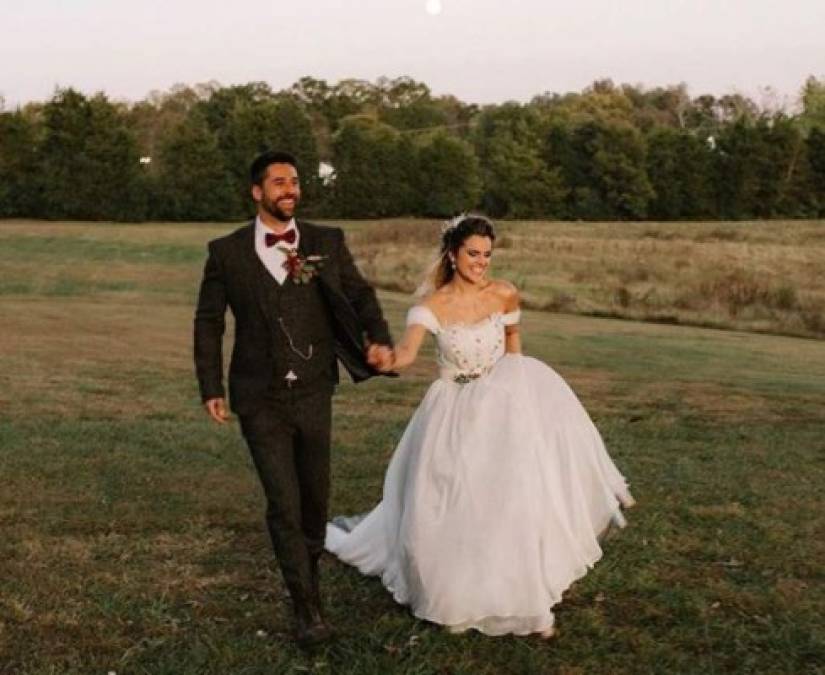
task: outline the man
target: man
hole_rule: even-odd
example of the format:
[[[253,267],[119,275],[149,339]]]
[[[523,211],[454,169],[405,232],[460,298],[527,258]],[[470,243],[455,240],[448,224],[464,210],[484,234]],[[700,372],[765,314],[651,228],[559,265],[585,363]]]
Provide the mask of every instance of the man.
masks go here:
[[[293,218],[301,193],[295,158],[288,153],[269,151],[256,158],[251,166],[251,194],[257,206],[257,218],[242,228],[209,244],[194,323],[195,364],[202,398],[208,414],[219,424],[229,419],[224,399],[222,351],[226,307],[230,308],[235,320],[235,339],[229,371],[229,396],[264,489],[267,504],[266,521],[283,577],[294,605],[298,642],[309,644],[330,638],[331,630],[321,614],[318,565],[325,538],[329,489],[331,398],[338,376],[339,359],[356,382],[380,373],[375,369],[391,358],[389,330],[374,293],[355,266],[340,229],[315,225]]]

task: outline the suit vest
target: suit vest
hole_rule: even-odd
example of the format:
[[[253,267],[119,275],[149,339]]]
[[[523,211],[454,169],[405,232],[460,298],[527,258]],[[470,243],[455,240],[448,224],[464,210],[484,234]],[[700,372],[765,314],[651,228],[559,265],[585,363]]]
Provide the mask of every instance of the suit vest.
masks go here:
[[[301,388],[331,386],[338,382],[338,371],[334,348],[334,336],[331,313],[316,279],[299,285],[288,278],[280,285],[261,263],[259,281],[263,286],[268,310],[273,359],[272,389],[276,391]]]

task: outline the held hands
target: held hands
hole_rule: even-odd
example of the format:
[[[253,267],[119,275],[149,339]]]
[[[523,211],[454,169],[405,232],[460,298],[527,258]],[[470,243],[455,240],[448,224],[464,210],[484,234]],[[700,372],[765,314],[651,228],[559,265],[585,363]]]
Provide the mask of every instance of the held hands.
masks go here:
[[[204,405],[207,412],[214,421],[220,424],[224,424],[229,420],[229,416],[224,399],[222,398],[212,398],[205,401]]]
[[[392,370],[395,359],[393,350],[389,346],[372,343],[368,345],[366,349],[366,359],[369,365],[381,372],[388,372]]]

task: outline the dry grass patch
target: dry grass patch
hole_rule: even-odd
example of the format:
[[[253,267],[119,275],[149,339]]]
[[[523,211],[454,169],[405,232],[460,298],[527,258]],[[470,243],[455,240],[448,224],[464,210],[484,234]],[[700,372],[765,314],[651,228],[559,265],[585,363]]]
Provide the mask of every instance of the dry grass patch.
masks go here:
[[[820,261],[825,255],[825,224],[818,221],[782,221],[766,223],[586,223],[506,222],[499,225],[503,243],[495,255],[495,272],[519,286],[526,307],[576,313],[600,314],[652,321],[714,326],[799,335],[825,336],[825,288],[821,283]],[[410,292],[416,288],[433,258],[438,241],[438,224],[431,221],[394,220],[345,224],[352,231],[351,242],[366,275],[381,288]]]
[[[578,223],[535,221],[500,222],[499,246],[496,257],[497,273],[518,285],[527,307],[574,313],[606,315],[651,321],[713,326],[821,337],[825,334],[825,293],[819,271],[825,252],[825,225],[820,221],[778,221],[683,223]],[[95,273],[75,269],[68,275],[57,256],[52,269],[33,269],[20,261],[6,262],[12,280],[0,288],[7,293],[31,292],[31,279],[37,279],[36,290],[65,295],[87,291],[125,293],[139,286],[170,293],[195,282],[205,253],[205,241],[233,230],[239,224],[162,224],[52,223],[37,221],[6,221],[0,224],[0,238],[9,241],[71,238],[76,249],[99,253],[111,249],[115,257]],[[344,227],[365,275],[381,288],[408,293],[415,289],[433,258],[438,242],[441,222],[418,219],[395,219],[379,221],[333,221]],[[178,269],[155,269],[150,276],[139,277],[156,257],[179,262]],[[118,259],[118,245],[126,259]]]
[[[759,396],[747,391],[735,391],[715,384],[701,383],[687,383],[680,388],[680,397],[686,409],[697,416],[718,423],[728,422],[732,423],[756,418],[766,422],[771,421],[780,422],[784,416],[774,408],[770,399],[764,396]]]
[[[740,502],[732,502],[730,503],[713,505],[695,506],[690,507],[690,511],[696,515],[718,518],[736,518],[745,517],[746,511]]]
[[[113,416],[138,416],[168,412],[170,402],[177,411],[185,401],[163,401],[156,389],[172,375],[191,386],[191,307],[172,305],[153,306],[101,298],[91,302],[85,299],[35,300],[21,298],[2,300],[6,330],[15,337],[15,343],[3,343],[0,353],[4,366],[0,379],[0,405],[11,415],[36,412],[64,415],[94,413]]]

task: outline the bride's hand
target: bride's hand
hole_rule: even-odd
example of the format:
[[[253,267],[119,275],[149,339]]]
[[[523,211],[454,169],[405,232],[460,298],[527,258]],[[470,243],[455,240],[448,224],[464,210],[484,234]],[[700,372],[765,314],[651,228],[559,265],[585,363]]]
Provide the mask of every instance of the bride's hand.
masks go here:
[[[379,361],[376,367],[378,370],[385,373],[393,371],[396,359],[394,350],[385,346],[381,351],[379,357]]]
[[[387,372],[391,370],[395,360],[394,353],[392,349],[385,345],[371,344],[367,349],[366,359],[370,365],[381,372]]]

